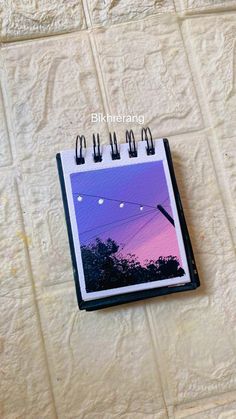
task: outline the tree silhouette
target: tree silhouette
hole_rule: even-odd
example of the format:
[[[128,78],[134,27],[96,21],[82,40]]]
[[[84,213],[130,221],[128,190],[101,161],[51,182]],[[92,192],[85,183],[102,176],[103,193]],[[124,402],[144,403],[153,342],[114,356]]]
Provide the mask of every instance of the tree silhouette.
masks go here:
[[[131,285],[149,282],[183,276],[185,272],[180,266],[177,257],[173,256],[164,257],[160,257],[156,260],[146,260],[143,267],[135,255],[129,254],[125,257],[119,254],[120,246],[113,240],[109,238],[104,242],[97,238],[94,243],[82,246],[81,251],[87,292],[92,292],[116,288]]]

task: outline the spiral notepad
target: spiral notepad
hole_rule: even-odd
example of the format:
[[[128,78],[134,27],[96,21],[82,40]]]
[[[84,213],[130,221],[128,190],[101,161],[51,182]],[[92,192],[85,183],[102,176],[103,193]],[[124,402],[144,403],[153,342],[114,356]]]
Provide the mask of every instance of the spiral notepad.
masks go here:
[[[142,128],[142,141],[135,141],[133,131],[126,131],[126,143],[118,145],[115,133],[110,136],[110,145],[101,147],[98,134],[93,136],[93,147],[86,148],[85,136],[78,136],[75,149],[60,152],[57,156],[57,161],[65,212],[75,281],[79,307],[82,309],[91,310],[170,293],[194,289],[199,286],[199,280],[174,173],[169,146],[167,139],[152,140],[151,130]]]

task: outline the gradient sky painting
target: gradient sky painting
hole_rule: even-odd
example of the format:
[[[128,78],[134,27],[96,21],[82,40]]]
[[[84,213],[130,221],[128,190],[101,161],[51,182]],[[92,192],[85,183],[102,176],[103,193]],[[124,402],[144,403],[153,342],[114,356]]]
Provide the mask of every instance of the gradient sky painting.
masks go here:
[[[79,236],[81,245],[87,245],[94,242],[97,237],[104,241],[110,238],[116,241],[121,247],[121,254],[125,256],[129,253],[134,254],[142,264],[147,260],[171,255],[177,257],[181,264],[175,228],[156,208],[157,204],[161,204],[172,217],[172,213],[162,160],[157,162],[143,163],[132,165],[72,174],[71,181]],[[99,197],[104,198],[104,203],[99,206],[98,201]],[[80,203],[77,198],[80,194],[83,198]],[[124,201],[124,207],[120,209],[119,204]],[[144,206],[140,212],[140,205]]]

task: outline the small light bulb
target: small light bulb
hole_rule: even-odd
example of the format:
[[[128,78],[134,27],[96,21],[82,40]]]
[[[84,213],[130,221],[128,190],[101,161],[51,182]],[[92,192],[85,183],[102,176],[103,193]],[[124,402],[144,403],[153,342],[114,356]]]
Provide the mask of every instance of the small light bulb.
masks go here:
[[[104,199],[102,198],[101,197],[98,201],[98,204],[101,205],[104,203]]]
[[[77,198],[77,199],[80,203],[83,199],[83,198],[80,194]]]
[[[125,207],[124,206],[124,202],[121,202],[119,206],[121,208]]]
[[[143,207],[144,208],[141,204],[140,209],[140,211],[143,211]]]

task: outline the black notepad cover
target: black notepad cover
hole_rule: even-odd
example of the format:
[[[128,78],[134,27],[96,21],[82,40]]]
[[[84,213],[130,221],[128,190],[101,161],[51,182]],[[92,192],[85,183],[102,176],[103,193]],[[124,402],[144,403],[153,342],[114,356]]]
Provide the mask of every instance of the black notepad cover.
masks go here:
[[[83,301],[81,294],[74,245],[70,218],[64,178],[63,173],[61,157],[59,152],[56,157],[64,207],[66,221],[68,233],[71,257],[72,261],[73,271],[76,290],[79,308],[89,311],[105,308],[121,304],[174,293],[193,290],[199,287],[200,283],[194,257],[189,235],[183,211],[175,175],[168,140],[164,138],[164,146],[175,197],[179,220],[181,228],[186,255],[191,281],[184,284],[169,286],[165,286],[158,288],[148,289],[140,291],[131,292],[88,301]]]

